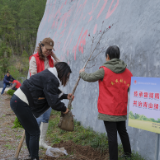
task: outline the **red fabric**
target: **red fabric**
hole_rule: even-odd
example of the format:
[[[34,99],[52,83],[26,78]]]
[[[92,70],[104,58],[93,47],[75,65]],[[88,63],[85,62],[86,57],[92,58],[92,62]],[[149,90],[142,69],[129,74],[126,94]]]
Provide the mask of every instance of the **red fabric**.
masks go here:
[[[38,51],[37,53],[32,55],[31,57],[30,55],[29,61],[30,61],[32,56],[34,56],[36,60],[37,68],[37,73],[38,73],[44,70],[45,69],[44,65],[44,61],[39,58],[39,56]],[[51,57],[51,56],[46,57],[48,58],[49,64],[50,67],[54,67],[54,63],[52,58]],[[31,72],[30,75],[31,77]]]
[[[16,87],[18,89],[21,85],[21,83],[19,81],[15,80],[14,79],[12,83],[14,83],[12,84],[16,83],[15,89]]]
[[[103,80],[99,80],[99,89],[98,108],[98,112],[103,114],[112,115],[118,116],[127,115],[127,111],[128,95],[128,89],[131,83],[131,81],[132,73],[127,69],[122,73],[118,73],[118,74],[113,72],[109,69],[103,66],[99,68],[103,68],[105,73],[104,76]]]

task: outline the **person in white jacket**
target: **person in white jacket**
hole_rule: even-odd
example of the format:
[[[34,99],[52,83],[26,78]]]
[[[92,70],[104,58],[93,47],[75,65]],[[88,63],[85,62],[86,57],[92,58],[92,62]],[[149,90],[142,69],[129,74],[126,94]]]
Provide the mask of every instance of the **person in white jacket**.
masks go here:
[[[46,38],[41,42],[40,42],[38,47],[37,48],[37,53],[31,56],[30,59],[29,66],[30,76],[34,75],[44,70],[49,68],[50,67],[54,67],[54,63],[60,62],[60,60],[58,59],[53,51],[54,49],[54,41],[50,38]],[[51,106],[46,112],[36,119],[38,124],[40,127],[40,139],[39,143],[40,147],[48,149],[48,145],[45,143],[45,139],[48,127],[48,122],[50,117],[51,111]],[[54,58],[54,62],[53,60]]]

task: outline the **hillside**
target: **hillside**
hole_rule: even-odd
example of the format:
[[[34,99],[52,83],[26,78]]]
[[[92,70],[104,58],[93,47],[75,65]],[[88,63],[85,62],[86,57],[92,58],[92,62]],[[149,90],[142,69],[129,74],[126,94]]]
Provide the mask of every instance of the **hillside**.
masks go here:
[[[8,0],[1,0],[0,7],[0,80],[2,80],[6,71],[10,71],[14,78],[21,80],[22,79],[18,77],[25,77],[27,76],[28,68],[28,60],[29,56],[33,54],[35,47],[36,38],[38,27],[44,13],[45,6],[46,2],[46,0],[39,0],[37,4],[37,0],[29,0],[25,1],[21,0],[16,0],[12,1]]]

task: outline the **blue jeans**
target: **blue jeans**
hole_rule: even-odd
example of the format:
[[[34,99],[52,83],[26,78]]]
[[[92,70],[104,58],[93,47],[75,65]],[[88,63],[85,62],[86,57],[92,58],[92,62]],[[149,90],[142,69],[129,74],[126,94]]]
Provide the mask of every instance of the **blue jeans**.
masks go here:
[[[3,83],[3,88],[1,94],[3,94],[5,90],[5,88],[8,87],[6,86],[11,84],[9,84]]]
[[[40,130],[35,117],[33,115],[30,107],[24,102],[15,95],[13,95],[10,102],[10,105],[12,109],[16,115],[18,119],[24,128],[25,129],[26,141],[27,147],[32,159],[37,158],[38,160],[39,156],[38,157],[39,149],[39,142]]]
[[[39,117],[36,119],[39,126],[40,126],[41,122],[46,123],[48,123],[52,109],[51,107]]]

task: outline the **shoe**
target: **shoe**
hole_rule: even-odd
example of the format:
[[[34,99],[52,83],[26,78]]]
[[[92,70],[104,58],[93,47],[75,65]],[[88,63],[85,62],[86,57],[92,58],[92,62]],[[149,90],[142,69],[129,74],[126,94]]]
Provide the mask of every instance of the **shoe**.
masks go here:
[[[27,157],[23,159],[25,160],[31,160],[31,156],[29,155],[27,156],[25,156]]]
[[[132,160],[132,159],[131,155],[126,155],[124,153],[121,157],[121,158],[125,158],[127,160]]]
[[[44,159],[34,158],[30,158],[26,159],[23,160],[42,160]]]
[[[45,123],[41,122],[40,129],[40,137],[39,146],[46,149],[49,147],[45,142],[45,139],[48,127],[48,123]]]

